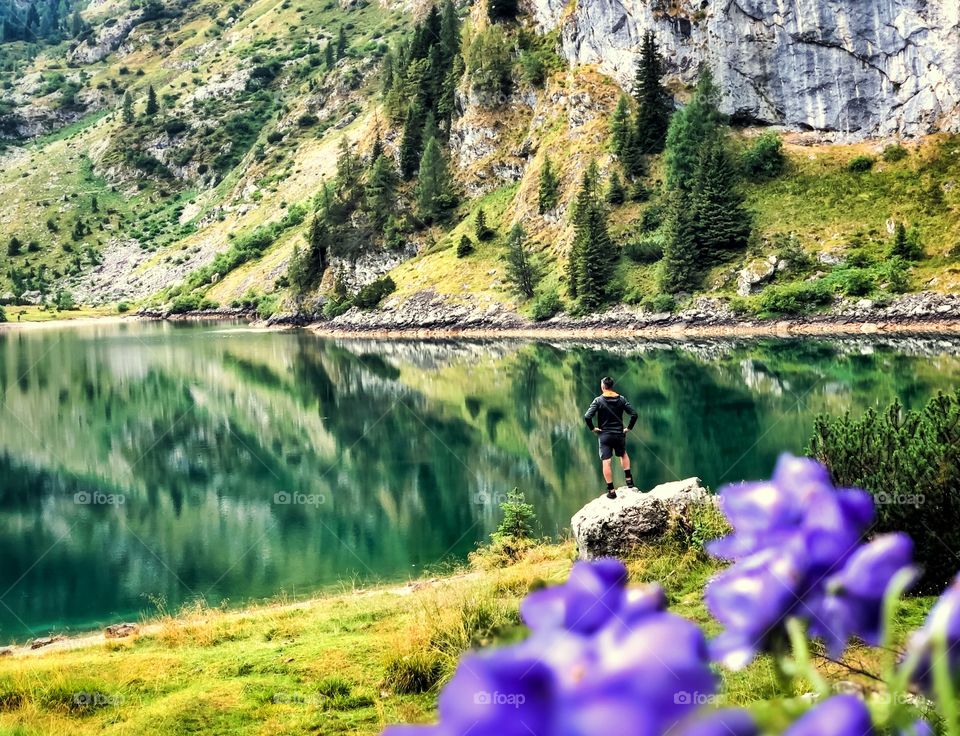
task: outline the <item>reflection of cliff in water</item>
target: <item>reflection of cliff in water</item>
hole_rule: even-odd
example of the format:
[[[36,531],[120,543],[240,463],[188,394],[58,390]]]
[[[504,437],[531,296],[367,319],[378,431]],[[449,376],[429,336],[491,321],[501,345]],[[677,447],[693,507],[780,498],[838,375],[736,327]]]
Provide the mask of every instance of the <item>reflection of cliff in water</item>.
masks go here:
[[[173,606],[194,596],[238,601],[281,591],[304,592],[352,575],[401,578],[448,556],[462,557],[498,523],[497,503],[514,485],[523,488],[536,506],[545,533],[564,531],[573,512],[600,489],[595,443],[580,419],[602,375],[612,375],[641,414],[629,446],[640,486],[697,474],[709,484],[765,475],[782,449],[802,450],[818,411],[861,411],[899,396],[910,407],[955,384],[960,371],[960,347],[951,341],[888,341],[759,340],[638,343],[634,341],[405,341],[321,340],[310,334],[238,331],[150,324],[0,336],[0,383],[7,415],[0,427],[0,553],[7,562],[0,573],[3,590],[24,576],[4,600],[15,613],[0,608],[0,633],[23,631],[15,617],[40,627],[112,619],[147,606],[145,595],[160,596]],[[124,494],[123,506],[77,505],[72,496],[82,490]],[[298,494],[314,503],[275,503],[277,493]]]

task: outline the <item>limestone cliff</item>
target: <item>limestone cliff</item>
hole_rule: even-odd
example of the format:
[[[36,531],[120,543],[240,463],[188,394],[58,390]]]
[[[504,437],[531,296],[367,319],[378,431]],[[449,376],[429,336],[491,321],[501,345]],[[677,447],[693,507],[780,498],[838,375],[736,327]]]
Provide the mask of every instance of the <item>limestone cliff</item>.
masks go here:
[[[960,3],[953,0],[681,0],[531,0],[534,17],[544,30],[560,26],[563,52],[571,63],[594,63],[629,88],[634,58],[645,30],[654,31],[677,87],[693,82],[700,62],[709,62],[724,93],[722,109],[741,120],[838,133],[849,139],[960,130]]]

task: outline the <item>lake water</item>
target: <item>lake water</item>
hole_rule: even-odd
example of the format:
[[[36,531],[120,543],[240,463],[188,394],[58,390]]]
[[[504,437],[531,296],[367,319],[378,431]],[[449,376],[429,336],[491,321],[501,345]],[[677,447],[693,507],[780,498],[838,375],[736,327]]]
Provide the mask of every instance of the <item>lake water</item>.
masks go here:
[[[639,486],[696,475],[710,485],[767,475],[781,450],[802,451],[816,415],[882,406],[896,396],[912,408],[960,380],[960,341],[954,339],[694,341],[679,343],[611,339],[600,342],[326,340],[304,332],[266,332],[237,326],[151,323],[123,323],[0,334],[0,641],[49,630],[76,630],[156,611],[158,601],[171,610],[194,599],[235,604],[277,594],[301,595],[347,580],[403,580],[445,560],[461,559],[498,524],[498,503],[513,486],[523,489],[536,507],[544,534],[562,533],[579,507],[602,490],[595,443],[580,419],[603,374],[611,374],[641,414],[637,429],[627,440]]]

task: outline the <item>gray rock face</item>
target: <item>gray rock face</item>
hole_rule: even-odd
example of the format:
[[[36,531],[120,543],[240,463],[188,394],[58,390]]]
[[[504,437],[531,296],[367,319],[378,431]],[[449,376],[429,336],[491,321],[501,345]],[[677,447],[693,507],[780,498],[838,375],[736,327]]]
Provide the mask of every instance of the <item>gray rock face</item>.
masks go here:
[[[955,0],[721,0],[709,3],[690,0],[531,0],[534,16],[545,30],[561,25],[562,52],[573,63],[595,63],[629,89],[634,63],[644,31],[654,31],[675,83],[691,84],[702,61],[710,64],[723,94],[721,109],[742,119],[797,128],[835,132],[849,139],[893,135],[918,135],[939,130],[960,131],[960,7]]]
[[[601,557],[625,555],[639,543],[662,535],[674,521],[686,518],[690,508],[695,503],[710,497],[697,477],[684,480],[661,484],[646,493],[641,493],[634,489],[623,487],[617,490],[617,499],[609,499],[604,495],[591,501],[572,517],[571,524],[580,559],[588,560]]]

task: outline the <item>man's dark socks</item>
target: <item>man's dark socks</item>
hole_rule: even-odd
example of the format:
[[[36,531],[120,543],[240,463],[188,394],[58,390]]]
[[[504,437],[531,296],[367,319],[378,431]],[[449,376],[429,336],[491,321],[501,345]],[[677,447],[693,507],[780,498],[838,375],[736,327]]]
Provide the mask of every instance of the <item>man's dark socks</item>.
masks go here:
[[[608,498],[612,499],[616,498],[616,493],[614,489],[614,484],[610,481],[607,485],[607,494],[606,494]]]
[[[634,483],[631,472],[630,470],[626,470],[625,473],[626,485],[631,488],[634,487]]]

